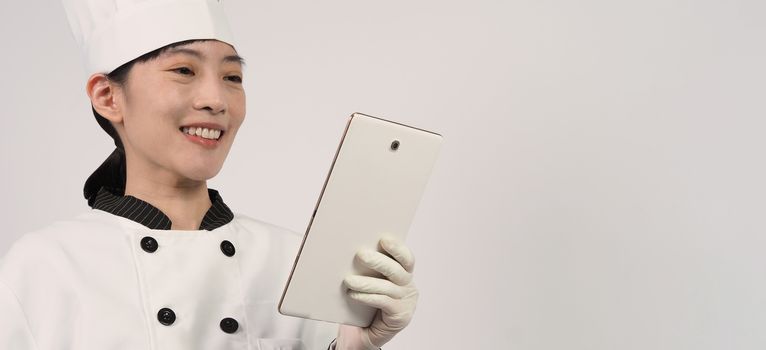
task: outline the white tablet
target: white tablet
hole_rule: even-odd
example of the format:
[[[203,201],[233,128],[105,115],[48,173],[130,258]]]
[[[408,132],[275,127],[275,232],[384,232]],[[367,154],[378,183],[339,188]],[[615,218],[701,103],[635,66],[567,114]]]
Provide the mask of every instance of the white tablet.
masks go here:
[[[378,245],[379,239],[385,235],[395,236],[404,241],[441,146],[441,135],[428,131],[354,112],[350,118],[309,224],[279,305],[279,313],[286,315],[365,327],[371,324],[376,310],[349,298],[342,281],[349,274],[372,275],[353,260],[358,249],[366,248],[383,251]]]

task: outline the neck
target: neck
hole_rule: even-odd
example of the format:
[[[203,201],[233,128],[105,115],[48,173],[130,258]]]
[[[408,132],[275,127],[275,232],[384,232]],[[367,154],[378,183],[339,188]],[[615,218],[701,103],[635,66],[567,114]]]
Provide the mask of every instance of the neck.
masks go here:
[[[153,173],[151,177],[140,173],[131,173],[128,167],[125,191],[125,195],[130,195],[147,202],[163,212],[172,221],[171,230],[198,230],[205,214],[212,204],[209,198],[206,181],[180,180],[171,176],[157,176]]]

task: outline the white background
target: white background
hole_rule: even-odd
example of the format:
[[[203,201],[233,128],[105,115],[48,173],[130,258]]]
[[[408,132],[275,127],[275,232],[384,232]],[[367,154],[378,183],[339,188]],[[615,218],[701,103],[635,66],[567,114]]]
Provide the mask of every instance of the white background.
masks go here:
[[[241,53],[246,59],[247,120],[221,173],[210,181],[233,210],[300,231],[305,229],[348,115],[357,111],[442,133],[446,141],[410,232],[409,244],[418,257],[416,280],[422,292],[414,322],[385,349],[766,349],[766,189],[765,182],[766,1],[640,1],[487,1],[350,1],[239,1],[225,2]],[[49,1],[1,1],[0,6],[0,95],[4,125],[0,145],[2,216],[0,254],[21,234],[89,209],[82,195],[83,182],[114,148],[93,119],[84,89],[86,75],[60,3]]]

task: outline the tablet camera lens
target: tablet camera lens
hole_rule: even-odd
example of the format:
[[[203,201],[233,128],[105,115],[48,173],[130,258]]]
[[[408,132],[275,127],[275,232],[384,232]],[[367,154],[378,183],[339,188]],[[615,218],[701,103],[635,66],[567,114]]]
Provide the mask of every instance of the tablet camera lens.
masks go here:
[[[395,151],[399,148],[400,142],[398,140],[394,140],[391,144],[391,148],[394,152]]]

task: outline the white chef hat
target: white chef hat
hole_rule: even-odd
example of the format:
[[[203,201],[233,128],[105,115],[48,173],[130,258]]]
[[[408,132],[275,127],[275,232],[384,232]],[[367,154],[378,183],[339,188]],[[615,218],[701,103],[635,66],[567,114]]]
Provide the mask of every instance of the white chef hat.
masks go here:
[[[217,39],[236,47],[223,8],[222,0],[62,0],[73,35],[82,52],[88,74],[101,73],[108,73],[122,65],[146,53],[176,42],[195,39]]]

